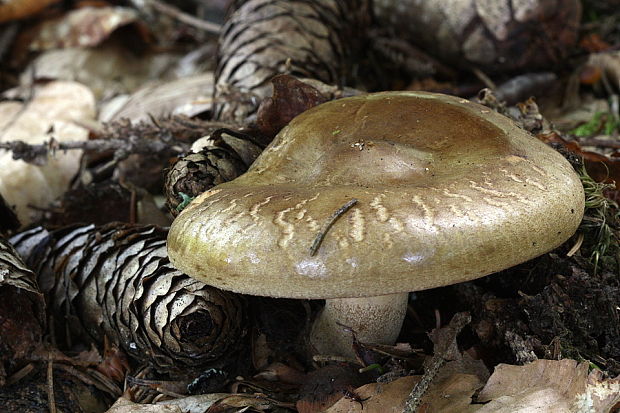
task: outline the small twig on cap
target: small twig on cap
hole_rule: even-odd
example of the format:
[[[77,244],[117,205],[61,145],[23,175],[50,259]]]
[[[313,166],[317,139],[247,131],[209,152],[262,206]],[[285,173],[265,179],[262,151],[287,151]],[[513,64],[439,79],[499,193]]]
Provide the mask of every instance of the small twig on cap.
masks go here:
[[[338,218],[348,211],[351,207],[355,205],[358,201],[357,199],[353,198],[341,207],[335,212],[331,215],[323,229],[318,233],[310,248],[310,255],[314,256],[318,250],[326,234]]]

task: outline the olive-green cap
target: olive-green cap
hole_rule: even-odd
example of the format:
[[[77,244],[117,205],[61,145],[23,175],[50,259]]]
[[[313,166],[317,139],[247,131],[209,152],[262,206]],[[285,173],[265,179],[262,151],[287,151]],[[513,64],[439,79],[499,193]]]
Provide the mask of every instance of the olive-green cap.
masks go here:
[[[505,117],[485,107],[457,97],[419,92],[382,92],[332,101],[308,110],[290,122],[243,176],[218,186],[196,198],[174,221],[168,237],[169,257],[175,266],[193,277],[220,288],[246,294],[309,299],[375,296],[443,286],[478,278],[532,259],[562,244],[576,231],[584,211],[584,194],[578,175],[562,156]],[[336,216],[332,226],[326,226]]]

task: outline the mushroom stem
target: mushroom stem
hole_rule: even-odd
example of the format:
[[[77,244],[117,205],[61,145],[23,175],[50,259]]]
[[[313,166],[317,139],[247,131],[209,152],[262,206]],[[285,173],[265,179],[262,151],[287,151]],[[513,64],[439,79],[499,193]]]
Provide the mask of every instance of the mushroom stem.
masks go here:
[[[353,340],[352,331],[356,336],[357,340],[363,343],[384,344],[394,344],[400,332],[407,308],[408,292],[388,295],[372,297],[328,299],[322,312],[317,316],[310,335],[310,342],[317,354],[323,354],[347,356],[354,356],[352,344]]]

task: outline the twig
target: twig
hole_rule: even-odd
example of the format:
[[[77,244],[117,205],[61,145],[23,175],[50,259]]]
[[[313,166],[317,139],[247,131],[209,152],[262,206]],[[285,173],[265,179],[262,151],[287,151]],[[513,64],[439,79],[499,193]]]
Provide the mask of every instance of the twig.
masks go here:
[[[34,370],[34,366],[33,363],[28,363],[28,364],[7,378],[5,383],[7,386],[10,385],[14,384],[28,375]]]
[[[79,149],[90,151],[104,152],[112,150],[115,151],[115,157],[117,161],[125,158],[130,154],[144,154],[161,153],[164,151],[171,151],[180,153],[186,150],[186,148],[177,147],[158,140],[141,138],[137,136],[131,136],[126,139],[97,139],[82,141],[59,142],[52,138],[50,141],[39,144],[29,144],[19,140],[3,142],[0,143],[0,149],[9,150],[13,152],[13,159],[21,159],[25,161],[40,164],[45,162],[41,160],[46,158],[50,152],[63,151]]]
[[[492,81],[492,79],[479,69],[477,68],[473,68],[472,71],[477,78],[484,83],[486,87],[494,91],[497,89],[497,85]]]
[[[337,362],[354,364],[358,364],[360,363],[356,360],[351,358],[341,356],[333,355],[320,355],[318,354],[313,356],[313,361],[319,363],[333,362]]]
[[[92,386],[115,397],[120,397],[123,392],[112,379],[97,371],[92,369],[87,369],[87,371],[83,371],[71,365],[61,363],[57,363],[56,368],[64,371],[75,377],[85,384]]]
[[[310,255],[314,256],[318,250],[324,238],[331,227],[339,217],[345,213],[353,206],[359,201],[354,198],[346,203],[335,212],[328,220],[325,226],[317,235],[310,248]]]
[[[151,0],[147,1],[152,5],[154,9],[164,14],[168,15],[181,22],[201,30],[214,34],[219,34],[221,30],[221,25],[203,20],[183,12],[175,7],[161,2],[157,0]]]
[[[422,378],[413,388],[408,397],[402,413],[415,413],[420,405],[422,397],[426,392],[439,370],[450,358],[448,354],[451,349],[451,343],[456,342],[456,337],[460,332],[471,320],[469,313],[464,312],[462,313],[457,313],[452,319],[447,327],[450,334],[450,338],[445,338],[445,346],[439,349],[435,348],[435,353],[426,369]]]
[[[55,402],[54,388],[53,373],[53,361],[51,351],[49,354],[47,368],[47,391],[48,395],[49,413],[57,413]]]

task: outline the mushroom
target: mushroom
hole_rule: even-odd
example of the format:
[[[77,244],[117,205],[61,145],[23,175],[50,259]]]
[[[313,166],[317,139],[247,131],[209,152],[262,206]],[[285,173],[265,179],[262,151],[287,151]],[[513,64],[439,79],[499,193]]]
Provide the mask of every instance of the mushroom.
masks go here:
[[[460,98],[421,92],[382,92],[332,101],[307,110],[289,123],[244,175],[214,188],[196,198],[173,223],[167,240],[170,259],[178,269],[211,285],[244,294],[307,299],[326,299],[326,306],[313,325],[310,341],[319,353],[351,355],[351,329],[362,342],[392,343],[397,339],[406,310],[408,292],[448,285],[475,279],[524,262],[559,246],[576,231],[584,211],[584,196],[581,182],[569,163],[561,155],[513,124],[509,119],[482,106]]]

